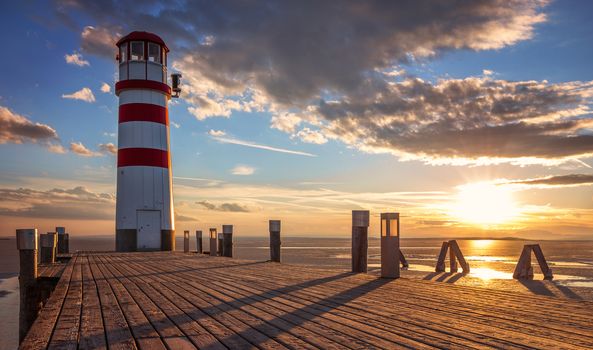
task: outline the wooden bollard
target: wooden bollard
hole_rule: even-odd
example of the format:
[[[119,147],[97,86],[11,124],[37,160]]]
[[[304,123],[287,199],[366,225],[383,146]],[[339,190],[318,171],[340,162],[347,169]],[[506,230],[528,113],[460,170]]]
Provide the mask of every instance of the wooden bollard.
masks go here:
[[[217,254],[217,240],[218,242],[217,235],[217,229],[215,228],[210,228],[210,248],[209,246],[210,252],[210,256],[216,256]]]
[[[200,230],[196,230],[196,247],[198,255],[203,253],[202,236],[202,231]]]
[[[280,236],[281,228],[281,220],[269,220],[270,245],[270,260],[273,262],[281,262],[281,240]]]
[[[189,253],[189,242],[190,244],[189,239],[189,230],[185,230],[184,233],[184,253]]]
[[[223,252],[223,235],[222,233],[218,233],[217,236],[217,250],[218,256],[222,256]]]
[[[533,269],[531,262],[531,252],[533,251],[540,266],[541,270],[544,275],[544,279],[549,280],[553,280],[553,275],[552,271],[549,267],[545,258],[542,250],[539,244],[533,244],[531,245],[524,245],[524,246],[513,275],[513,279],[532,280],[534,276]]]
[[[399,213],[381,213],[380,217],[381,231],[381,278],[400,278],[400,242],[399,231],[400,227],[399,222]]]
[[[44,264],[48,264],[55,263],[55,257],[57,242],[57,234],[52,232],[47,232],[49,233],[39,235],[40,253],[40,263]]]
[[[222,225],[223,235],[222,256],[228,257],[232,257],[233,255],[233,241],[232,243],[233,235],[233,225]]]
[[[19,343],[24,339],[29,329],[35,320],[39,311],[38,294],[36,283],[37,281],[37,264],[38,234],[37,229],[16,229],[17,250],[19,250],[20,262],[19,281],[20,299],[19,322]]]
[[[368,240],[369,212],[368,210],[353,210],[352,213],[352,272],[358,273],[367,272],[367,262]]]
[[[57,239],[57,254],[69,254],[69,235],[70,234],[66,233],[65,227],[56,227]]]

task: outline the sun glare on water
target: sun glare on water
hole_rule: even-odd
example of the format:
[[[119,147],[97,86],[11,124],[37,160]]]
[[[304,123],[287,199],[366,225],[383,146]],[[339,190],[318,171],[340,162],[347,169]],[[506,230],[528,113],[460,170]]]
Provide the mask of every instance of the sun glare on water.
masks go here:
[[[489,183],[473,183],[465,185],[459,187],[457,197],[453,209],[454,215],[464,222],[484,226],[497,225],[509,222],[519,214],[519,210],[513,198],[512,193],[508,188]]]

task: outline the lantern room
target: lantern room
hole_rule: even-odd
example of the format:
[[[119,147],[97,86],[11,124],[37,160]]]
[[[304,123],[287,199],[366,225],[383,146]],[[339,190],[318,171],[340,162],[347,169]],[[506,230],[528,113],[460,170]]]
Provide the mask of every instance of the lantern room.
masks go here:
[[[160,37],[152,33],[140,31],[134,31],[120,39],[116,44],[119,50],[116,58],[119,63],[119,80],[151,80],[167,84],[167,56],[169,49]]]

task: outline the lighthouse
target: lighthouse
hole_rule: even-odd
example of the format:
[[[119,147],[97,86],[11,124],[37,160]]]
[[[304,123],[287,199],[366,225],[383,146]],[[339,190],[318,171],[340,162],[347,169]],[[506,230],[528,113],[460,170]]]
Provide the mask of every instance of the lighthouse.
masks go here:
[[[173,90],[167,83],[167,55],[169,51],[164,41],[153,33],[135,31],[121,38],[116,44],[118,48],[119,81],[115,84],[115,93],[119,98],[117,174],[116,223],[116,251],[175,250],[175,230],[173,200],[168,108],[168,102],[172,96],[177,97],[179,93],[179,74],[172,75]]]

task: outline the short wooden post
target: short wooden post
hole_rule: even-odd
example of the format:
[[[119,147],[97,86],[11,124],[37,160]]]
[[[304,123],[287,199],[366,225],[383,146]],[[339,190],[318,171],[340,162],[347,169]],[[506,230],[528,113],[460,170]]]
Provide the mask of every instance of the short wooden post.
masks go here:
[[[381,241],[381,278],[400,278],[400,260],[399,253],[400,255],[399,238],[399,213],[380,213]]]
[[[217,250],[218,256],[222,256],[223,252],[223,235],[222,233],[218,233],[217,236]]]
[[[470,273],[470,267],[466,260],[465,259],[456,240],[450,240],[449,242],[450,256],[454,256],[462,267],[462,271],[465,275]],[[455,270],[453,270],[453,265],[451,265],[451,272],[453,273],[458,271],[457,268],[457,263],[455,260]],[[455,258],[451,258],[451,263],[453,263]]]
[[[353,210],[352,215],[352,272],[358,273],[367,272],[367,262],[368,242],[369,210]]]
[[[447,253],[449,246],[449,242],[443,242],[442,245],[438,258],[435,270],[435,272],[445,272],[445,261]]]
[[[281,220],[269,220],[270,247],[270,260],[273,262],[281,262],[281,240],[280,236],[281,228]]]
[[[55,257],[57,241],[57,234],[53,232],[47,232],[49,233],[39,235],[40,251],[40,263],[44,264],[48,264],[55,263]]]
[[[222,255],[226,257],[232,257],[233,255],[233,244],[232,240],[233,234],[233,225],[224,225],[222,226],[223,234],[223,244]]]
[[[19,250],[20,266],[19,278],[20,300],[19,327],[19,342],[23,340],[32,324],[35,320],[40,306],[38,302],[38,293],[36,284],[37,280],[37,264],[38,234],[37,229],[16,229],[17,250]]]
[[[453,273],[457,273],[458,271],[458,267],[457,263],[456,256],[453,252],[451,248],[449,252],[450,262],[450,272]]]
[[[549,267],[545,258],[542,250],[539,244],[535,244],[532,248],[533,251],[539,264],[543,274],[544,274],[544,279],[548,280],[552,280],[553,279],[553,275],[552,271]]]
[[[202,234],[202,231],[200,230],[196,230],[196,247],[198,255],[203,253]]]
[[[400,255],[400,262],[402,266],[402,268],[406,269],[409,268],[409,264],[406,259],[403,253],[400,248],[399,257]]]
[[[189,253],[189,230],[185,230],[184,233],[184,253]]]
[[[69,254],[69,235],[70,234],[66,233],[65,227],[56,227],[56,231],[58,235],[57,238],[57,254]]]
[[[209,250],[210,248],[210,256],[216,256],[217,254],[217,244],[218,238],[217,229],[215,228],[211,228],[209,229],[210,233],[210,245]]]

